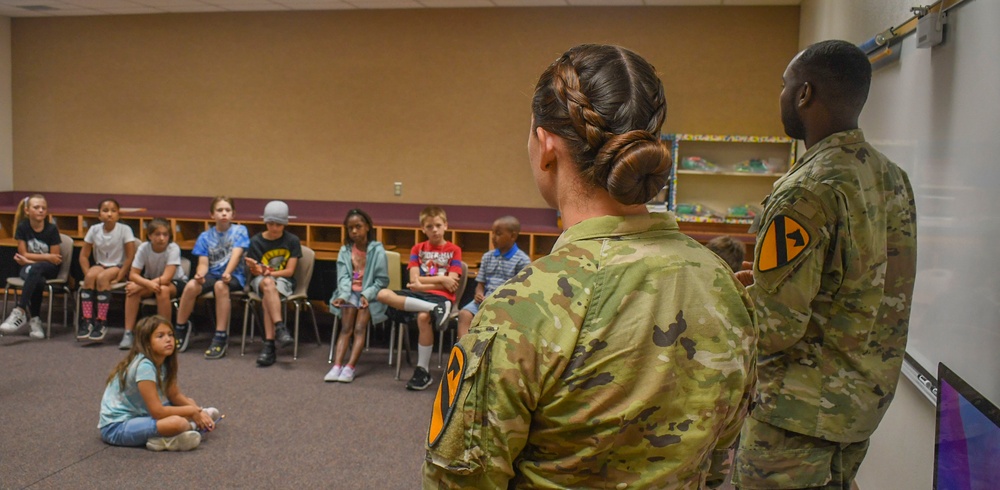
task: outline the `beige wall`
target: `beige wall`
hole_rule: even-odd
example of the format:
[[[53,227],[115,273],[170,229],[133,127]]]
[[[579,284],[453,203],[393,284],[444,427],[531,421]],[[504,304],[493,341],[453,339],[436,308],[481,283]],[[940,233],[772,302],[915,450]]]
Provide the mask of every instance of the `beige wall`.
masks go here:
[[[24,190],[238,196],[360,201],[544,207],[527,168],[525,148],[532,88],[542,70],[568,47],[581,42],[619,43],[649,58],[663,76],[669,101],[666,131],[782,135],[777,109],[780,74],[798,45],[798,7],[755,7],[745,8],[503,8],[204,14],[13,19],[14,189]],[[392,182],[403,181],[403,197],[392,197]]]
[[[0,16],[0,191],[8,191],[13,189],[12,111],[12,95],[11,82],[12,76],[11,53],[11,22],[9,18]]]
[[[880,426],[872,437],[868,456],[860,469],[857,481],[862,490],[928,489],[932,487],[934,438],[934,408],[916,389],[908,379],[901,377],[896,396]],[[800,47],[825,39],[843,39],[859,44],[890,27],[895,27],[910,17],[909,8],[914,3],[903,0],[805,0],[801,6]]]

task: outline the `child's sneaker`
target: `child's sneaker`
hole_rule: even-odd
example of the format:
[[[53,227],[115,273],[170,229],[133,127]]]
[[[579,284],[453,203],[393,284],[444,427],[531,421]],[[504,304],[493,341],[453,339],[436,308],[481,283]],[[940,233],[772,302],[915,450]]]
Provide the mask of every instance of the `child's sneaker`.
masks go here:
[[[26,313],[19,307],[15,307],[8,317],[0,326],[0,332],[7,334],[12,334],[18,332],[27,322]]]
[[[451,306],[451,301],[446,301],[443,303],[437,304],[430,313],[432,317],[435,328],[439,331],[443,330],[448,320]]]
[[[342,367],[339,365],[334,365],[328,373],[324,377],[324,382],[335,382],[339,381],[340,375],[342,371]]]
[[[154,451],[186,451],[196,449],[201,441],[201,434],[195,430],[190,430],[175,436],[169,437],[156,437],[148,439],[146,445],[147,449]]]
[[[89,334],[88,339],[92,341],[102,341],[106,335],[107,327],[105,320],[97,320],[94,325]]]
[[[178,323],[174,327],[175,342],[178,344],[177,351],[179,352],[183,352],[187,349],[190,338],[192,327],[190,320],[182,324]]]
[[[128,350],[132,348],[134,341],[134,335],[132,331],[125,331],[123,335],[122,339],[118,346],[120,350]]]
[[[45,332],[42,326],[41,320],[39,316],[34,316],[29,321],[30,331],[29,336],[34,339],[45,339]]]
[[[92,320],[88,319],[80,319],[76,336],[77,340],[85,340],[89,338],[90,333],[93,328]]]
[[[277,347],[282,348],[288,347],[294,343],[294,338],[290,334],[285,326],[276,326],[275,336]]]
[[[223,341],[219,339],[214,338],[209,348],[205,353],[205,359],[220,359],[225,356],[228,341]]]
[[[416,367],[413,375],[405,387],[409,390],[420,391],[429,387],[433,381],[432,377],[428,371],[421,366]]]
[[[337,381],[341,382],[348,383],[352,382],[355,376],[355,370],[350,366],[345,366],[342,370]]]
[[[265,367],[273,365],[276,361],[276,356],[275,347],[273,343],[266,341],[256,361],[257,365],[260,366]]]
[[[217,408],[213,407],[207,407],[202,409],[209,415],[213,422],[219,421],[220,416],[220,412]]]

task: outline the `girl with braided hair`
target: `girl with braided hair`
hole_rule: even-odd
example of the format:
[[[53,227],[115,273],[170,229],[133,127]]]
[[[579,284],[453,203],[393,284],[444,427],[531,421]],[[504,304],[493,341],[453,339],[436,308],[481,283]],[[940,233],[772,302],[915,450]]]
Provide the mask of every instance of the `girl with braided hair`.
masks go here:
[[[754,381],[756,332],[751,301],[724,261],[681,232],[671,214],[649,214],[644,204],[666,184],[672,160],[659,135],[667,111],[663,87],[651,64],[633,52],[617,46],[582,45],[572,48],[548,67],[539,79],[532,102],[532,121],[528,144],[529,164],[542,197],[561,212],[566,229],[549,255],[534,262],[484,300],[470,330],[453,349],[433,406],[424,471],[424,488],[700,488],[722,484],[721,466],[741,427]]]

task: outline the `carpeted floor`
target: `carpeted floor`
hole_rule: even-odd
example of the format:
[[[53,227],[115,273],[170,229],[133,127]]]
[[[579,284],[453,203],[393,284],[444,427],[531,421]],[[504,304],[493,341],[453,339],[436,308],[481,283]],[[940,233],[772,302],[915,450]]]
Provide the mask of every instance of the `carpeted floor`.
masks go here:
[[[401,381],[393,380],[395,369],[387,364],[388,349],[374,347],[363,355],[353,384],[324,383],[322,379],[330,366],[327,362],[330,320],[320,321],[320,329],[325,345],[317,348],[309,322],[304,322],[299,360],[293,362],[290,348],[280,351],[277,365],[260,369],[254,364],[261,342],[250,344],[245,358],[239,355],[239,335],[232,336],[226,358],[210,362],[202,357],[212,335],[203,327],[198,327],[187,352],[180,354],[179,380],[182,391],[204,406],[217,406],[226,417],[195,451],[184,453],[158,453],[142,449],[112,447],[102,443],[97,426],[100,403],[107,375],[125,353],[116,348],[123,329],[111,329],[103,344],[78,343],[70,330],[53,324],[53,339],[31,340],[25,335],[0,337],[0,488],[155,488],[159,487],[242,488],[355,488],[410,489],[419,487],[423,448],[434,389],[412,393],[403,388],[413,369],[404,363]],[[436,387],[439,374],[436,352],[431,365]]]

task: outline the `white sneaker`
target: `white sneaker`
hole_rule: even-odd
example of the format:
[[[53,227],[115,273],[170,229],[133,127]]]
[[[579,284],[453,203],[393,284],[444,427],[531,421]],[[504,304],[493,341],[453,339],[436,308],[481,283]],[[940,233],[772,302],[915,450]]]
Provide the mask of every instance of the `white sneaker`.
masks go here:
[[[352,382],[355,376],[355,370],[349,366],[345,366],[342,370],[337,381],[341,382],[348,383]]]
[[[324,382],[334,382],[339,381],[340,376],[342,371],[342,367],[338,365],[334,365],[331,369],[324,377]]]
[[[29,322],[30,330],[29,336],[34,339],[43,339],[46,337],[45,332],[42,326],[42,322],[39,316],[36,316],[31,318]]]
[[[0,332],[7,334],[12,334],[18,332],[25,324],[27,320],[25,312],[19,307],[15,307],[8,317],[0,326]]]
[[[212,421],[214,422],[218,420],[220,416],[220,412],[217,408],[213,407],[208,407],[203,409],[209,416]]]
[[[154,451],[186,451],[196,449],[201,441],[201,434],[195,430],[190,430],[175,436],[169,437],[156,437],[148,439],[146,445],[147,449]]]

